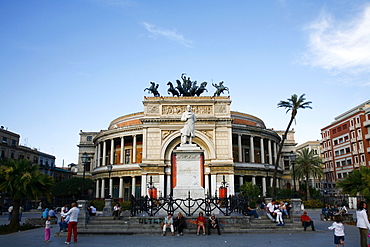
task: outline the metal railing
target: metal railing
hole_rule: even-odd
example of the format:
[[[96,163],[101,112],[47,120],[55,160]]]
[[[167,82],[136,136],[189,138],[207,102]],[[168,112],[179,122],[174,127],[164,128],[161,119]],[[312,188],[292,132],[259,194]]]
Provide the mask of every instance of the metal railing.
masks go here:
[[[205,198],[194,199],[189,196],[185,199],[175,199],[171,197],[167,198],[158,198],[158,199],[146,197],[134,198],[136,197],[131,196],[131,209],[131,216],[145,215],[150,216],[154,216],[160,213],[171,213],[180,212],[187,216],[192,216],[201,210],[206,215],[212,215],[213,211],[218,210],[217,213],[222,214],[225,216],[229,216],[233,213],[236,213],[246,215],[247,211],[248,201],[248,196],[231,196],[223,198],[216,197],[212,197],[208,196]]]

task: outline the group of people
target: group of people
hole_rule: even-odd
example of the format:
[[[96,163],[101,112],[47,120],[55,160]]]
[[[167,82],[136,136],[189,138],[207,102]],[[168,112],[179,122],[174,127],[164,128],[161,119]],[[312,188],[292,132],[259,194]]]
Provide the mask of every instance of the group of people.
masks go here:
[[[284,226],[283,214],[284,215],[286,215],[288,219],[289,218],[290,206],[288,203],[284,203],[284,201],[281,201],[279,202],[274,199],[270,202],[268,203],[265,209],[266,210],[266,214],[272,222],[276,222],[278,226]]]
[[[59,223],[60,230],[61,232],[66,231],[68,231],[67,240],[66,238],[65,244],[69,245],[71,240],[72,234],[73,232],[74,242],[77,243],[77,229],[78,217],[80,213],[80,211],[77,206],[75,202],[71,204],[71,209],[69,209],[67,204],[64,205],[61,209],[60,216],[61,214],[61,220]],[[45,224],[45,242],[50,242],[50,237],[51,219],[53,218],[57,218],[54,208],[53,207],[50,211],[48,208],[44,210],[42,217],[46,219]]]
[[[187,222],[182,213],[178,213],[177,217],[174,220],[172,213],[168,213],[167,217],[165,217],[165,218],[162,225],[163,225],[162,229],[163,231],[162,236],[166,236],[166,228],[170,228],[172,236],[176,235],[175,234],[175,230],[177,230],[178,234],[178,236],[183,236],[183,232],[187,227]],[[219,222],[215,215],[211,215],[208,219],[208,220],[204,217],[203,212],[200,212],[198,217],[197,217],[196,221],[192,222],[190,221],[188,222],[193,223],[197,225],[197,235],[199,236],[202,231],[202,235],[206,235],[206,229],[209,236],[211,232],[211,229],[216,229],[219,236],[220,234],[221,236]]]
[[[339,207],[336,205],[332,206],[329,204],[328,204],[323,208],[322,209],[322,213],[324,216],[324,221],[331,220],[336,220],[333,218],[337,215],[340,215],[348,213],[348,211],[346,207],[345,206],[341,207]]]

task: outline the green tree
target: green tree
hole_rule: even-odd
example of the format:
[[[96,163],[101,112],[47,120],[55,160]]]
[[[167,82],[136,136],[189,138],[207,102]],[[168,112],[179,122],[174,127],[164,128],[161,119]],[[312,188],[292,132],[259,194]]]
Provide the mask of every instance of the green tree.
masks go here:
[[[310,150],[307,148],[303,148],[305,149],[300,150],[296,153],[298,153],[296,160],[296,164],[294,169],[295,177],[296,179],[301,180],[305,179],[306,181],[305,186],[306,184],[306,190],[307,200],[311,198],[311,196],[309,186],[309,178],[317,179],[321,179],[322,178],[324,173],[322,167],[322,159],[314,153],[314,150]],[[292,170],[291,175],[293,175],[293,171]]]
[[[85,195],[87,190],[95,188],[94,187],[94,181],[88,178],[85,178],[83,182],[83,178],[77,177],[72,177],[74,178],[67,179],[59,182],[54,185],[52,192],[53,196],[58,197],[69,197],[74,196],[79,197],[82,193],[82,185],[84,182],[84,189],[85,189],[84,193]]]
[[[348,194],[352,196],[356,196],[357,194],[358,193],[365,197],[368,202],[370,199],[370,168],[366,167],[360,167],[360,169],[358,170],[353,170],[346,178],[342,180],[337,183],[337,187],[342,188],[343,192],[343,193]]]
[[[299,97],[295,94],[294,93],[291,97],[286,100],[288,101],[280,101],[277,106],[285,108],[287,114],[290,110],[291,112],[291,117],[287,127],[280,143],[279,146],[278,152],[275,158],[274,163],[273,185],[272,188],[272,195],[274,198],[277,179],[277,173],[279,165],[279,161],[282,149],[289,130],[293,121],[296,117],[299,108],[300,109],[304,109],[308,108],[312,109],[313,108],[309,105],[313,102],[309,101],[306,101],[305,94],[303,94]]]
[[[258,197],[261,193],[261,191],[259,187],[251,182],[247,182],[240,186],[240,191],[248,195],[249,199],[257,199]]]
[[[26,197],[36,199],[41,196],[45,196],[49,201],[51,197],[50,193],[54,183],[54,180],[50,177],[44,174],[39,170],[39,165],[30,163],[31,162],[27,160],[20,160],[16,161],[12,159],[8,159],[8,160],[0,162],[0,191],[8,192],[13,200],[13,210],[12,217],[10,223],[11,228],[19,228],[19,213],[20,203],[22,198]]]

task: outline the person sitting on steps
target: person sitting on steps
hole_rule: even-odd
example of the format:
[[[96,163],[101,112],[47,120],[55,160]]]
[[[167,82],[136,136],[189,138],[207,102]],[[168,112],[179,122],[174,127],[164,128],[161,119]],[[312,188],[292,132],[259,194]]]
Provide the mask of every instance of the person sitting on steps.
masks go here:
[[[309,225],[310,227],[311,225],[312,231],[316,231],[314,225],[314,224],[310,217],[308,216],[306,211],[304,211],[303,215],[301,217],[302,226],[304,227],[304,231],[306,231],[306,229]]]
[[[211,229],[217,229],[218,235],[221,235],[220,231],[219,222],[217,218],[216,219],[215,215],[212,215],[208,220],[208,224],[207,228],[208,234],[209,236],[210,234]]]

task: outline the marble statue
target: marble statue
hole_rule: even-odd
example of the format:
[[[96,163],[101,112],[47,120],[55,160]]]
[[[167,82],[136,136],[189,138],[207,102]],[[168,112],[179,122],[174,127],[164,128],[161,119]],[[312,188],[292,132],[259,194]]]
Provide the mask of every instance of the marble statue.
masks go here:
[[[184,127],[181,130],[181,144],[186,144],[187,142],[187,140],[189,140],[189,144],[192,144],[192,138],[195,137],[195,127],[196,117],[194,113],[193,113],[190,105],[189,104],[186,108],[186,111],[182,114],[181,121],[185,121]]]

